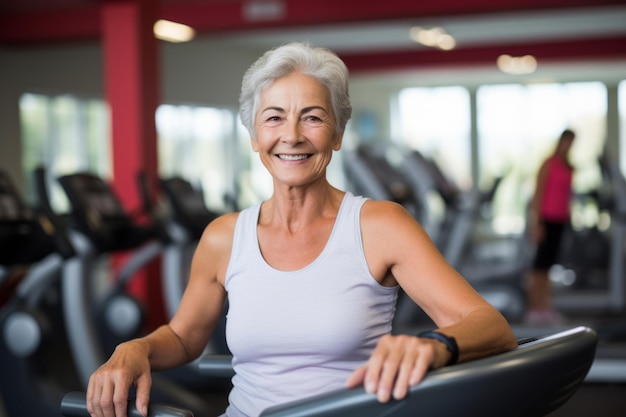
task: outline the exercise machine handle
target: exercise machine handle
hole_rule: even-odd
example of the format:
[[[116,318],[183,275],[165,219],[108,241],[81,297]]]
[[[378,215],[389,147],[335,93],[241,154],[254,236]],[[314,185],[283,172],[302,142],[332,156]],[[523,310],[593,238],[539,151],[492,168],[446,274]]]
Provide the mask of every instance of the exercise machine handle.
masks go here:
[[[91,417],[87,411],[85,393],[81,392],[68,392],[63,398],[61,402],[61,415],[65,417]],[[147,417],[194,417],[191,411],[183,409],[160,404],[150,403]],[[129,399],[127,417],[143,417],[135,406],[133,401]]]
[[[235,375],[232,365],[232,355],[222,355],[208,354],[200,359],[198,362],[198,371],[200,375],[215,377],[229,378]]]

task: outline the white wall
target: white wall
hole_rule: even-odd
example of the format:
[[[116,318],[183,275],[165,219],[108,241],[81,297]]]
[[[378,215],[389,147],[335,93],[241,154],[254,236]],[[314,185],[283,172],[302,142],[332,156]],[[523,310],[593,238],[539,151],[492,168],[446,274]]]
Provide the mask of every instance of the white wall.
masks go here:
[[[216,105],[237,108],[241,80],[246,69],[257,59],[261,52],[254,50],[229,48],[218,42],[199,39],[190,43],[176,44],[163,44],[161,51],[163,65],[161,74],[163,81],[162,97],[165,102],[174,103],[188,103]]]

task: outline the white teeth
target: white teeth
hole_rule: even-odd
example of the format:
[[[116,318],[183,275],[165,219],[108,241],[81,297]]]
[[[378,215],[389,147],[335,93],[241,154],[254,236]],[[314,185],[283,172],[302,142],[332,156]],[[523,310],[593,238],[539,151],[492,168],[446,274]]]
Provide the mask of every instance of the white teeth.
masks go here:
[[[293,155],[281,154],[279,155],[278,155],[280,159],[291,161],[301,160],[305,159],[309,157],[309,155],[305,154],[297,155]]]

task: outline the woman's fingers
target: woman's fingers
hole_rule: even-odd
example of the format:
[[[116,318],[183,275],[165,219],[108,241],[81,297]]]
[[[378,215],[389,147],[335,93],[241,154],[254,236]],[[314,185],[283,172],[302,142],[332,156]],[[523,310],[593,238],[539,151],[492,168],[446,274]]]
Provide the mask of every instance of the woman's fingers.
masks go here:
[[[403,346],[398,343],[390,343],[385,348],[386,356],[381,360],[382,366],[379,376],[378,387],[376,392],[377,398],[380,402],[386,402],[390,400],[393,387],[395,382],[399,376],[401,366],[407,353]]]
[[[418,354],[417,353],[417,348],[415,348],[415,354],[406,354],[403,358],[398,371],[393,390],[393,398],[397,400],[403,399],[406,395],[411,384],[411,377],[416,368]]]
[[[364,383],[365,376],[367,371],[367,364],[362,366],[361,366],[355,370],[346,382],[346,384],[348,388],[353,388],[358,386]]]
[[[117,379],[115,382],[113,390],[113,403],[115,414],[111,417],[127,417],[128,399],[129,390],[131,385],[131,381],[128,375],[122,373],[117,375]]]
[[[422,380],[434,362],[435,357],[434,353],[434,349],[427,350],[422,348],[422,353],[417,357],[415,366],[412,371],[409,381],[409,385],[412,386],[417,384],[422,381]]]
[[[126,417],[127,415],[129,389],[133,383],[133,376],[128,372],[124,370],[111,370],[105,365],[92,375],[89,382],[87,392],[87,409],[92,417]],[[147,407],[151,382],[150,373],[146,374],[140,374],[136,381],[137,391],[137,400],[136,404],[139,410],[146,414]]]
[[[389,335],[382,338],[366,365],[357,369],[348,380],[348,386],[355,386],[362,382],[367,392],[377,395],[377,399],[381,402],[387,402],[392,398],[401,399],[406,396],[410,387],[420,382],[434,361],[434,346],[428,341],[424,341],[415,337],[405,335],[393,336]]]
[[[116,402],[114,398],[115,385],[109,381],[100,381],[92,377],[93,384],[91,382],[87,392],[87,407],[88,411],[92,417],[105,417],[126,416],[126,410],[124,409],[116,410]]]
[[[136,399],[135,406],[143,416],[147,416],[148,412],[149,397],[151,386],[151,378],[150,374],[143,374],[137,379],[136,384]]]

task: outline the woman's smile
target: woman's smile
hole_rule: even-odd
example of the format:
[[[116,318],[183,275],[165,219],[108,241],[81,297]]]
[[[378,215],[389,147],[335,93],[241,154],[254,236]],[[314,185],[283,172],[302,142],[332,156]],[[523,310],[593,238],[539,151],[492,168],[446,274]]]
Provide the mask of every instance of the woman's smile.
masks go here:
[[[328,89],[316,79],[310,76],[297,72],[278,79],[264,90],[260,97],[259,109],[255,119],[255,135],[252,141],[253,149],[259,153],[262,162],[274,178],[275,186],[282,184],[288,187],[299,187],[325,180],[326,169],[332,157],[333,151],[339,150],[341,143],[341,135],[337,130]]]
[[[287,161],[298,161],[310,158],[313,154],[277,154],[277,157],[282,160]]]

